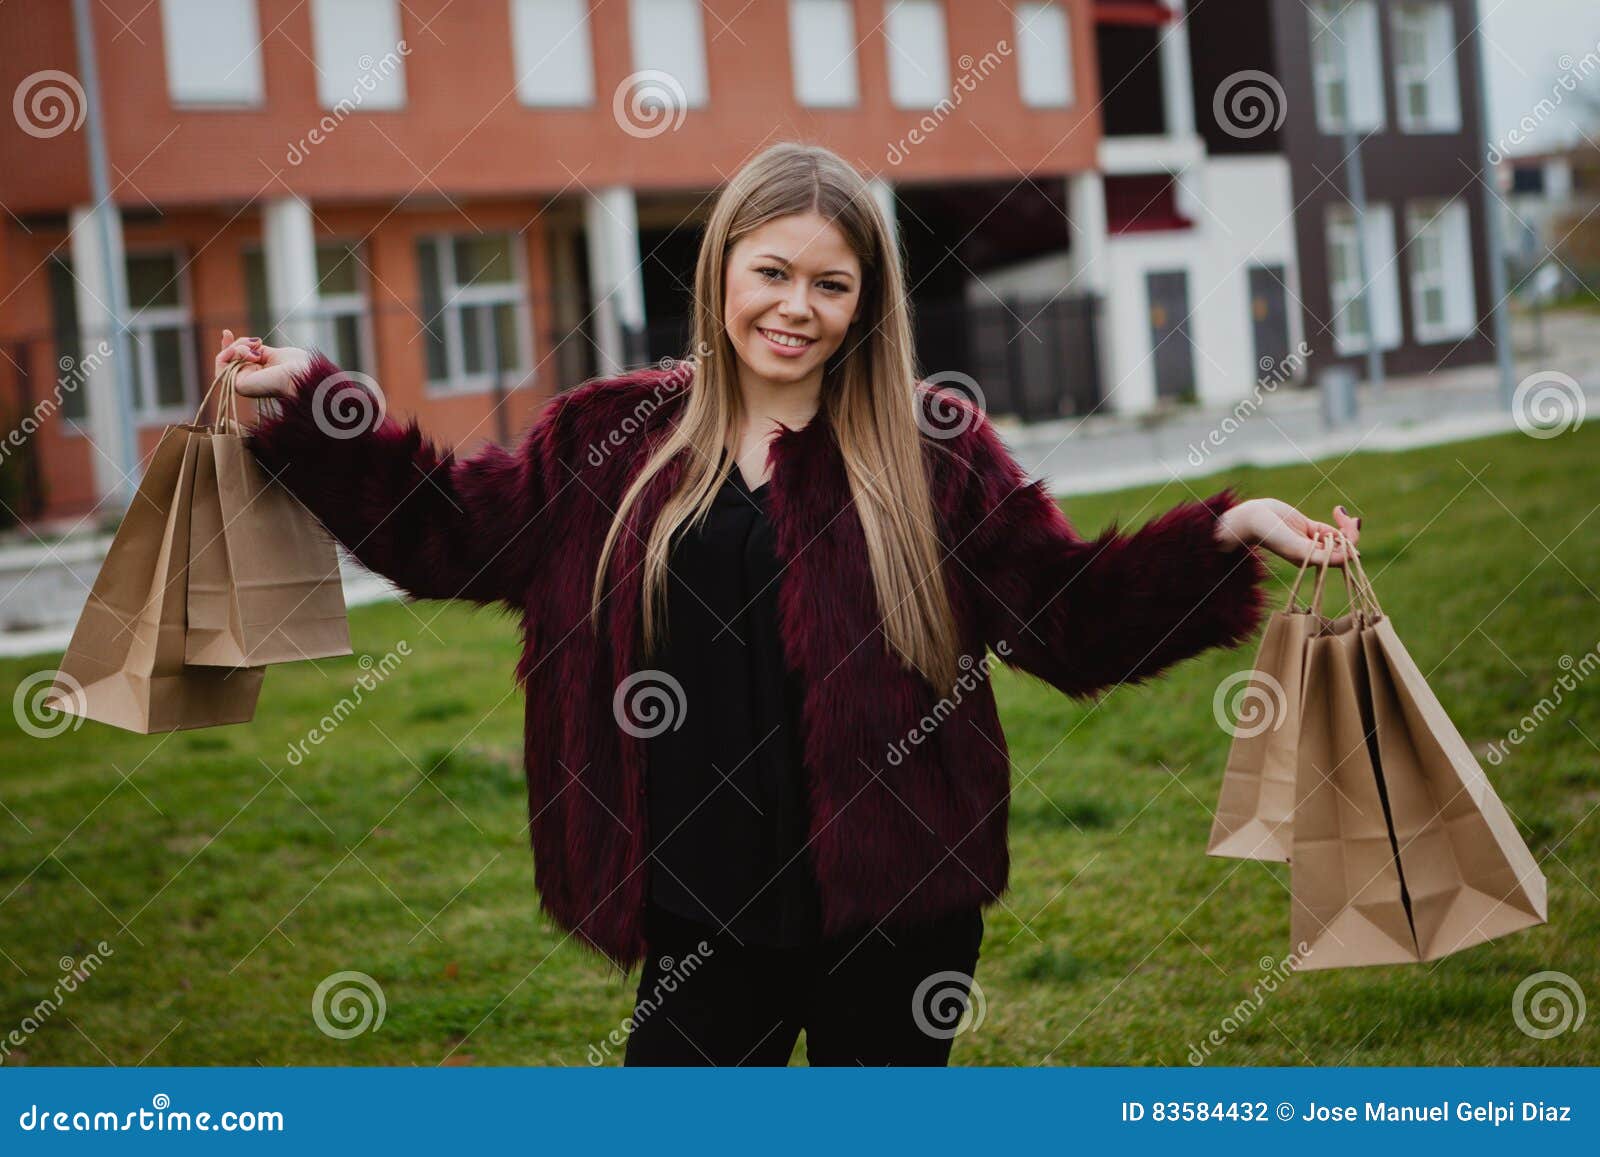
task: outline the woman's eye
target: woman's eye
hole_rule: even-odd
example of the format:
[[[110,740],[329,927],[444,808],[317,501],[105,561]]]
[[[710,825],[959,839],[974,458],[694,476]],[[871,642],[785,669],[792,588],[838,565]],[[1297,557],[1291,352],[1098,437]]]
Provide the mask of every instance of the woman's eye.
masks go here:
[[[848,286],[833,280],[828,280],[816,283],[821,287],[833,293],[841,293],[848,292]],[[762,275],[774,274],[780,277],[784,276],[783,271],[774,267],[761,267],[757,272]]]
[[[765,267],[758,270],[760,274],[765,275],[770,273],[775,274],[782,275],[782,271],[772,267]]]

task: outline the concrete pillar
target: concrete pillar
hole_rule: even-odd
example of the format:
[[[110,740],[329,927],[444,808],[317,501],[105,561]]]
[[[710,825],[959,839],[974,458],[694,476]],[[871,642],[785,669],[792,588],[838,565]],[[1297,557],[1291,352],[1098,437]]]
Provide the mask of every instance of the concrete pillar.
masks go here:
[[[263,249],[270,313],[277,321],[277,329],[283,343],[304,348],[320,341],[317,327],[318,299],[315,231],[311,208],[298,197],[291,195],[268,201],[262,209]]]
[[[1195,123],[1189,42],[1186,23],[1186,0],[1165,0],[1175,17],[1163,30],[1159,42],[1159,61],[1161,70],[1166,133],[1173,137],[1189,137],[1195,134]]]
[[[1103,294],[1109,281],[1106,256],[1107,224],[1103,176],[1097,170],[1071,174],[1067,179],[1067,195],[1071,240],[1072,287],[1076,291]]]
[[[636,199],[631,188],[613,187],[589,194],[584,200],[584,217],[592,297],[595,304],[594,325],[601,375],[620,373],[631,364],[640,364],[648,357],[644,342],[645,311]]]
[[[881,178],[870,178],[867,183],[871,194],[878,204],[889,228],[892,243],[898,249],[900,242],[894,189],[891,183]]]
[[[74,368],[86,397],[87,431],[97,450],[91,457],[97,500],[124,506],[131,502],[137,481],[138,456],[132,405],[134,343],[118,321],[126,313],[128,297],[121,213],[110,201],[99,205],[74,207],[69,214],[71,260],[80,333],[81,366]]]

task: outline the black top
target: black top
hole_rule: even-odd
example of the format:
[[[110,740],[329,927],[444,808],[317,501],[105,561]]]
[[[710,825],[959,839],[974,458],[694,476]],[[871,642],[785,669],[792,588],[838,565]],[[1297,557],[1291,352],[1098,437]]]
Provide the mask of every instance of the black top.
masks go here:
[[[779,565],[765,506],[771,483],[751,489],[727,456],[728,475],[700,527],[678,533],[669,558],[666,643],[649,665],[675,678],[683,689],[683,723],[648,739],[647,807],[651,840],[650,899],[658,907],[732,933],[741,942],[787,947],[816,942],[821,932],[817,890],[805,848],[809,820],[800,730],[802,683],[785,668],[778,626]]]

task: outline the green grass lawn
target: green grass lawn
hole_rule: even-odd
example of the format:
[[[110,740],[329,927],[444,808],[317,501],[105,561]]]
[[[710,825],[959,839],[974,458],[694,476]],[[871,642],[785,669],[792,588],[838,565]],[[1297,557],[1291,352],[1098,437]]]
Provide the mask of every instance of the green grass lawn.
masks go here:
[[[58,981],[61,957],[80,959],[104,939],[113,953],[5,1062],[35,1064],[589,1064],[589,1049],[630,1015],[634,987],[537,916],[519,759],[521,699],[511,680],[518,640],[509,617],[426,602],[359,609],[350,615],[357,652],[377,659],[405,640],[412,654],[328,739],[293,766],[287,751],[363,674],[358,657],[273,668],[252,725],[164,736],[136,737],[91,722],[48,741],[23,734],[8,712],[0,721],[0,1037],[23,1022]],[[1148,687],[1119,689],[1094,710],[1005,668],[995,682],[1015,766],[1012,889],[990,912],[978,980],[986,1007],[981,1026],[956,1038],[953,1064],[1186,1064],[1190,1048],[1223,1022],[1289,947],[1288,867],[1209,858],[1204,851],[1229,739],[1213,719],[1212,692],[1224,676],[1251,664],[1255,645],[1204,654]],[[1420,451],[1261,471],[1067,501],[1068,511],[1085,534],[1112,518],[1133,526],[1181,499],[1237,481],[1250,496],[1278,496],[1323,517],[1337,500],[1363,514],[1366,567],[1397,628],[1469,744],[1480,754],[1553,690],[1564,654],[1575,660],[1600,643],[1600,518],[1593,517],[1600,430],[1593,425],[1548,441],[1510,435]],[[1600,695],[1583,686],[1489,775],[1548,876],[1550,923],[1430,964],[1294,974],[1209,1057],[1213,1064],[1596,1064],[1600,1059],[1596,1020],[1547,1041],[1525,1035],[1512,1019],[1513,990],[1530,973],[1560,969],[1600,998]],[[317,982],[342,969],[368,973],[381,983],[388,1009],[381,1028],[343,1041],[322,1033],[310,1013]],[[6,692],[50,660],[0,661]]]

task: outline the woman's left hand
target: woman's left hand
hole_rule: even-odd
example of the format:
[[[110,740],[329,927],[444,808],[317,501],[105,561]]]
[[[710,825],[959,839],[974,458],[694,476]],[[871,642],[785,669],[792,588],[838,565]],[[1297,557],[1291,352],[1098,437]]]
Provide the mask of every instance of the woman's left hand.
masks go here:
[[[1360,519],[1349,516],[1341,505],[1334,508],[1335,525],[1311,519],[1289,504],[1276,499],[1264,498],[1242,502],[1228,509],[1218,520],[1216,538],[1224,549],[1245,545],[1260,546],[1297,565],[1305,562],[1327,546],[1328,539],[1335,542],[1330,565],[1344,566],[1346,551],[1337,542],[1336,535],[1340,535],[1353,546],[1358,543]]]

